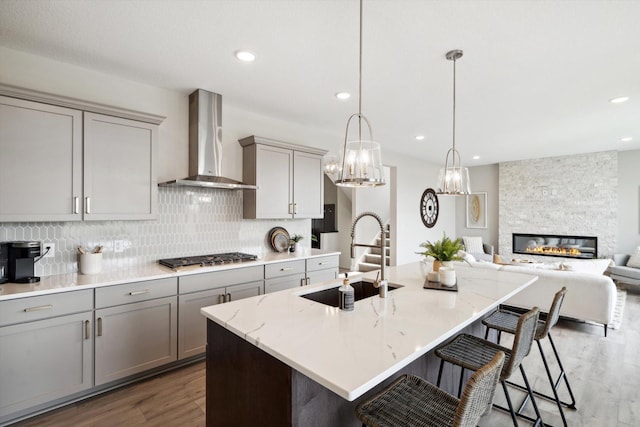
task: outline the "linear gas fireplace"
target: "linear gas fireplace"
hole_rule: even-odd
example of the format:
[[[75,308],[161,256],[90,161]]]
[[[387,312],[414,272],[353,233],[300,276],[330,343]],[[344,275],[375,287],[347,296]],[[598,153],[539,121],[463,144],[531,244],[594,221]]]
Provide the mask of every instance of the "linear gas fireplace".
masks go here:
[[[544,234],[525,234],[513,233],[513,253],[520,254],[583,259],[593,259],[597,258],[597,237],[585,236],[550,235]]]

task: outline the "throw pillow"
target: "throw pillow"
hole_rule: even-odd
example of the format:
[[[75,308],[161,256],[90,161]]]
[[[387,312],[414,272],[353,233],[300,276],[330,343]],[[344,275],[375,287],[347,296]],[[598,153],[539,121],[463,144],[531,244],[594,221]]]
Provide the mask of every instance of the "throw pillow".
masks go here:
[[[629,267],[640,268],[640,245],[631,256],[628,261],[626,265],[627,266]]]
[[[482,237],[473,237],[464,236],[462,237],[465,247],[465,251],[468,253],[474,253],[483,254],[484,252],[482,242]]]

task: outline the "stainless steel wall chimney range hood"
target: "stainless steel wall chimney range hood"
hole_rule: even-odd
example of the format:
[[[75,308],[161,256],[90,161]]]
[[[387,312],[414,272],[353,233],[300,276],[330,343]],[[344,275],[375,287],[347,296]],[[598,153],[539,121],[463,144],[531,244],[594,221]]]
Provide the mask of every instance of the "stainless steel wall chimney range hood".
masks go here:
[[[251,185],[220,176],[222,159],[222,129],[221,125],[222,95],[199,89],[189,95],[189,177],[181,179],[160,183],[159,186],[173,187],[184,186],[229,189],[257,189],[256,185]]]

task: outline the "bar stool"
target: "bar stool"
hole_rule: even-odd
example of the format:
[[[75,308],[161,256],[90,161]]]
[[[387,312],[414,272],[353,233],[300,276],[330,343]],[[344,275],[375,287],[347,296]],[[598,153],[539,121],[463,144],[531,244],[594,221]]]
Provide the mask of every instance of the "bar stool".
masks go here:
[[[494,404],[494,406],[510,413],[514,426],[518,426],[517,416],[533,422],[535,426],[544,425],[542,418],[521,362],[529,352],[532,344],[539,313],[539,308],[535,307],[518,318],[513,345],[511,349],[499,345],[487,340],[469,334],[460,334],[436,349],[435,353],[441,360],[438,376],[437,385],[440,385],[444,362],[448,362],[461,367],[461,383],[465,368],[476,371],[497,353],[501,351],[505,353],[505,361],[499,378],[508,404],[508,409]],[[525,383],[528,396],[531,400],[537,418],[534,419],[514,410],[506,382],[517,369],[519,369]]]
[[[497,352],[492,359],[473,374],[467,383],[461,398],[457,398],[436,387],[430,383],[418,377],[407,375],[402,376],[371,399],[360,404],[356,409],[356,415],[364,426],[402,426],[413,427],[422,426],[441,427],[445,426],[458,427],[475,427],[480,418],[491,403],[503,365],[505,357],[504,352]]]
[[[562,405],[575,410],[575,398],[565,371],[550,333],[551,328],[557,323],[561,306],[567,291],[565,286],[555,294],[550,310],[545,321],[539,321],[535,331],[534,340],[536,341],[553,393],[553,397],[533,390],[533,394],[556,402],[564,425],[566,427],[567,423]],[[485,335],[486,340],[490,329],[496,329],[498,332],[498,342],[499,344],[502,332],[515,333],[516,328],[519,315],[505,310],[498,310],[482,321],[487,328]],[[555,382],[552,375],[544,352],[540,340],[548,337],[560,370],[560,373]],[[557,391],[563,379],[571,398],[571,403],[564,402],[560,399]],[[525,400],[518,411],[522,410],[527,401]],[[523,387],[517,384],[509,383],[517,387],[523,389]]]

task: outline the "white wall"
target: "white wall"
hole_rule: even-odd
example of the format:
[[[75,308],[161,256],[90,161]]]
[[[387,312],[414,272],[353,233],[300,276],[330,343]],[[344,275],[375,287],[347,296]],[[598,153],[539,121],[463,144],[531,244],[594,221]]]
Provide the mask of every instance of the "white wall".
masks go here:
[[[616,253],[632,253],[640,244],[640,150],[631,150],[618,153],[618,202],[619,206],[618,213],[617,248]]]
[[[469,168],[469,173],[472,192],[487,192],[487,229],[466,228],[466,197],[456,197],[456,225],[457,237],[468,236],[481,236],[484,243],[492,244],[497,252],[498,246],[499,214],[498,205],[499,196],[498,187],[498,164],[487,165],[474,167]]]

